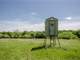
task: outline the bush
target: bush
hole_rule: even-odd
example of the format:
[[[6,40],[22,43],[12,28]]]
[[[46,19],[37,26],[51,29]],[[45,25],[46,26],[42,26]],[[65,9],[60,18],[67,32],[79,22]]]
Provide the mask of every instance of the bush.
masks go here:
[[[75,36],[76,34],[79,39],[80,37],[80,30],[79,30],[75,32]]]
[[[66,31],[64,32],[59,33],[59,36],[57,36],[61,39],[76,39],[78,37],[71,32],[68,32]]]
[[[45,38],[46,37],[44,33],[45,32],[37,32],[35,36],[37,38]]]

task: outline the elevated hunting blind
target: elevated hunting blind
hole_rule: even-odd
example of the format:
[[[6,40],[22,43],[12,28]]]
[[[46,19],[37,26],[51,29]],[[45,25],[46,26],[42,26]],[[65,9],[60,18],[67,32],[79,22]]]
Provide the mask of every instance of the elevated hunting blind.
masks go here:
[[[58,19],[54,18],[55,17],[51,17],[47,19],[46,18],[45,25],[45,31],[47,36],[56,36],[57,38],[58,32]]]
[[[53,17],[49,17],[51,18],[47,18],[45,22],[45,31],[46,37],[50,38],[50,46],[55,46],[56,45],[56,41],[57,39],[59,43],[58,36],[58,19]],[[45,40],[45,46],[47,41],[48,40]],[[60,43],[59,44],[60,46]]]

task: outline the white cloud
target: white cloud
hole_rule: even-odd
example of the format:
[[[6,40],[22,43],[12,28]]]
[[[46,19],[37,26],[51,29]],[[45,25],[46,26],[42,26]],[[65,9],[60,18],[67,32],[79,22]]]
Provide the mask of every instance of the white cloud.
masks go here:
[[[23,31],[44,31],[45,29],[44,22],[34,23],[34,24],[29,21],[30,20],[26,21],[28,20],[25,21],[21,20],[19,22],[19,18],[18,20],[15,21],[15,20],[10,21],[0,22],[0,31],[16,31],[14,30]],[[59,20],[59,30],[75,30],[80,29],[80,20],[75,20],[77,19],[73,20]],[[32,19],[32,18],[31,17],[31,19]],[[38,18],[37,17],[37,19],[38,19]]]
[[[73,18],[71,17],[67,17],[64,19],[70,20]]]
[[[17,31],[15,30],[22,31],[43,31],[44,29],[44,24],[42,23],[37,23],[33,24],[28,22],[29,21],[22,21],[24,22],[20,21],[10,21],[8,22],[8,21],[1,24],[0,25],[0,31]]]
[[[80,20],[66,20],[62,21],[59,21],[59,30],[75,30],[80,29]]]
[[[31,15],[37,15],[37,13],[36,12],[32,12]]]
[[[19,31],[44,31],[44,24],[42,23],[38,24],[28,24],[20,25],[20,26],[19,29],[20,27]]]

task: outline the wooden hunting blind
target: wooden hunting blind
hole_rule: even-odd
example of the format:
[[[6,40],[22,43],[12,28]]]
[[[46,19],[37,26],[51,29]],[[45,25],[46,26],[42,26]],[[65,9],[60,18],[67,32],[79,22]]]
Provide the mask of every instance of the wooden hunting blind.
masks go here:
[[[46,18],[45,25],[45,31],[47,36],[57,36],[58,34],[58,19],[54,18],[55,17],[51,17],[47,19]]]
[[[57,39],[60,47],[60,44],[58,38],[58,19],[53,17],[49,17],[51,18],[47,18],[45,22],[45,31],[46,37],[50,38],[50,46],[55,46],[56,45],[56,41]],[[45,40],[45,45],[46,47],[47,40]],[[48,40],[49,40],[49,39],[48,38]]]

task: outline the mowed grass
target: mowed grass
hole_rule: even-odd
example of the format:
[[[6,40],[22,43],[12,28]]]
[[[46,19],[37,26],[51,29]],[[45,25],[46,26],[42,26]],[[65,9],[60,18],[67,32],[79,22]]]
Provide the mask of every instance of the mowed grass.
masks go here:
[[[39,47],[43,45],[43,40],[45,39],[39,39],[35,40],[31,39],[0,39],[0,60],[80,60],[80,40],[60,40],[61,46],[61,47],[60,49],[57,43],[56,47],[49,48],[45,49],[45,48],[40,49],[36,49],[32,51],[31,49],[34,48]]]

